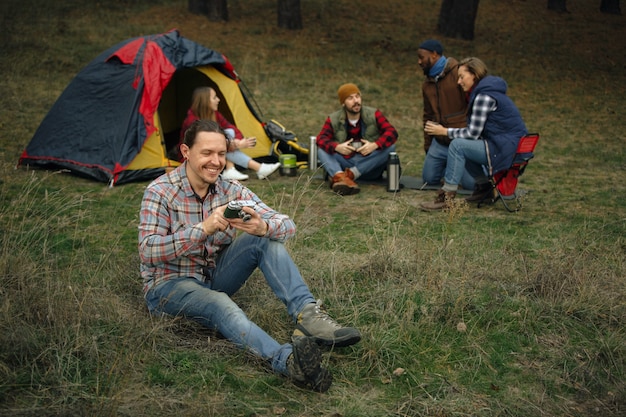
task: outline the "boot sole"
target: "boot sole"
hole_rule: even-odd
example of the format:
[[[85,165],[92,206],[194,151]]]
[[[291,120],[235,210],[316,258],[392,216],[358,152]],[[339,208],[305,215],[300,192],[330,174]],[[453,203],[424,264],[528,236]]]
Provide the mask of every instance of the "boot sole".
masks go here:
[[[294,336],[292,342],[294,359],[307,380],[306,387],[318,392],[326,392],[330,387],[332,383],[332,376],[329,371],[321,366],[321,352],[313,339],[305,336]]]
[[[332,191],[338,194],[343,196],[348,195],[353,195],[359,193],[360,189],[358,188],[352,188],[346,185],[337,185],[332,188]]]
[[[359,334],[346,335],[338,338],[328,339],[317,337],[312,335],[306,334],[304,330],[300,328],[296,328],[293,333],[293,336],[298,337],[308,337],[313,339],[317,344],[332,347],[346,347],[358,343],[361,339],[361,335]]]

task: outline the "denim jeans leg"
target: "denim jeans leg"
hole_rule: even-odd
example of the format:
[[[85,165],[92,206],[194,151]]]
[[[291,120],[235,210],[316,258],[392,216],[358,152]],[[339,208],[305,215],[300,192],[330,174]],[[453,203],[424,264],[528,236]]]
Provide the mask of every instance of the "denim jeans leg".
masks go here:
[[[449,147],[442,145],[437,141],[433,140],[424,161],[422,176],[423,182],[424,182],[430,185],[439,185],[443,177],[444,177],[447,164],[448,153]],[[463,174],[460,184],[465,190],[473,190],[475,183],[474,177],[467,172],[467,169]]]
[[[469,173],[467,169],[466,169],[461,180],[461,186],[466,190],[474,190],[476,181],[474,177]],[[467,168],[467,163],[466,166]]]
[[[265,238],[241,233],[218,258],[214,278],[212,282],[212,288],[221,291],[232,294],[240,288],[257,266],[263,274],[268,284],[274,293],[286,306],[289,315],[295,319],[297,315],[306,304],[316,302],[314,298],[283,243]]]
[[[251,159],[252,158],[247,155],[239,150],[233,150],[235,151],[228,152],[226,155],[226,159],[232,162],[238,166],[248,169],[248,164]]]
[[[449,147],[448,154],[448,158],[445,176],[445,183],[454,186],[460,184],[466,169],[469,174],[476,178],[482,172],[481,165],[487,164],[487,158],[485,144],[483,140],[477,140],[458,138],[452,141]]]
[[[386,167],[390,153],[395,152],[396,146],[392,144],[389,148],[379,149],[367,156],[363,156],[357,153],[351,158],[349,160],[358,170],[363,179],[375,180],[377,176],[380,176]]]
[[[254,354],[270,361],[274,370],[279,373],[286,374],[286,362],[293,349],[289,343],[281,345],[249,319],[234,301],[226,293],[211,289],[209,284],[205,284],[191,277],[181,277],[166,281],[148,291],[146,295],[146,302],[151,313],[157,315],[183,316],[196,321],[208,328],[216,330],[223,336],[237,346],[249,350]]]
[[[343,156],[337,153],[333,154],[329,154],[324,151],[320,148],[318,148],[318,157],[320,164],[326,171],[331,178],[339,171],[344,171],[345,167],[341,165],[342,160],[344,160]]]
[[[429,185],[439,185],[444,175],[447,162],[448,152],[448,147],[440,144],[437,140],[433,140],[429,148],[425,158],[422,173],[422,178],[423,182]]]
[[[283,243],[265,238],[242,233],[218,257],[212,283],[212,288],[232,294],[240,288],[254,270],[258,267],[275,295],[286,305],[289,316],[296,320],[297,315],[307,304],[316,302],[314,298]],[[273,369],[282,374],[286,374],[286,361],[292,350],[291,344],[281,346],[279,350],[273,352],[272,365]],[[269,346],[270,353],[275,346]],[[263,355],[270,354],[263,351]]]

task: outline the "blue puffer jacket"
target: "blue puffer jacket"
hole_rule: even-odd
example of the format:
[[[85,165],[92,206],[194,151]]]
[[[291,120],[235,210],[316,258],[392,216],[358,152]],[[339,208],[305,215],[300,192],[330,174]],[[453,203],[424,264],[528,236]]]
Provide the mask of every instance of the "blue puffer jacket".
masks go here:
[[[477,94],[484,94],[493,98],[497,104],[496,110],[489,113],[481,136],[485,141],[490,161],[490,167],[493,174],[509,167],[513,160],[520,138],[527,134],[527,129],[518,109],[510,98],[506,95],[507,89],[507,84],[502,78],[494,76],[487,76],[480,80],[471,93],[469,101],[470,108],[472,108]]]

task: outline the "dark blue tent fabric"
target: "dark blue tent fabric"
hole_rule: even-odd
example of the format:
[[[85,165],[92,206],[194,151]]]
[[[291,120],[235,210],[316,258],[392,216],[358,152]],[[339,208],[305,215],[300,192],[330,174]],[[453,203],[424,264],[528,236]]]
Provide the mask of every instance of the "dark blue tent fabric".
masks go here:
[[[125,170],[139,152],[152,128],[153,116],[157,109],[161,94],[175,70],[212,64],[229,75],[229,63],[223,55],[184,38],[175,30],[162,34],[129,39],[103,52],[76,75],[57,100],[40,125],[20,158],[19,165],[37,166],[42,168],[67,169],[78,175],[113,184],[152,179],[162,173],[164,169]]]

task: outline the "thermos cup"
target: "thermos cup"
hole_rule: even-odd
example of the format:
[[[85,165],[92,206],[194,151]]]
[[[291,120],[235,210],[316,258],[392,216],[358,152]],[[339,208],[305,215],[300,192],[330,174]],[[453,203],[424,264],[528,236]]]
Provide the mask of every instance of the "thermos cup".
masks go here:
[[[389,155],[387,167],[387,192],[396,192],[400,191],[400,161],[398,156],[396,152],[391,152]]]

